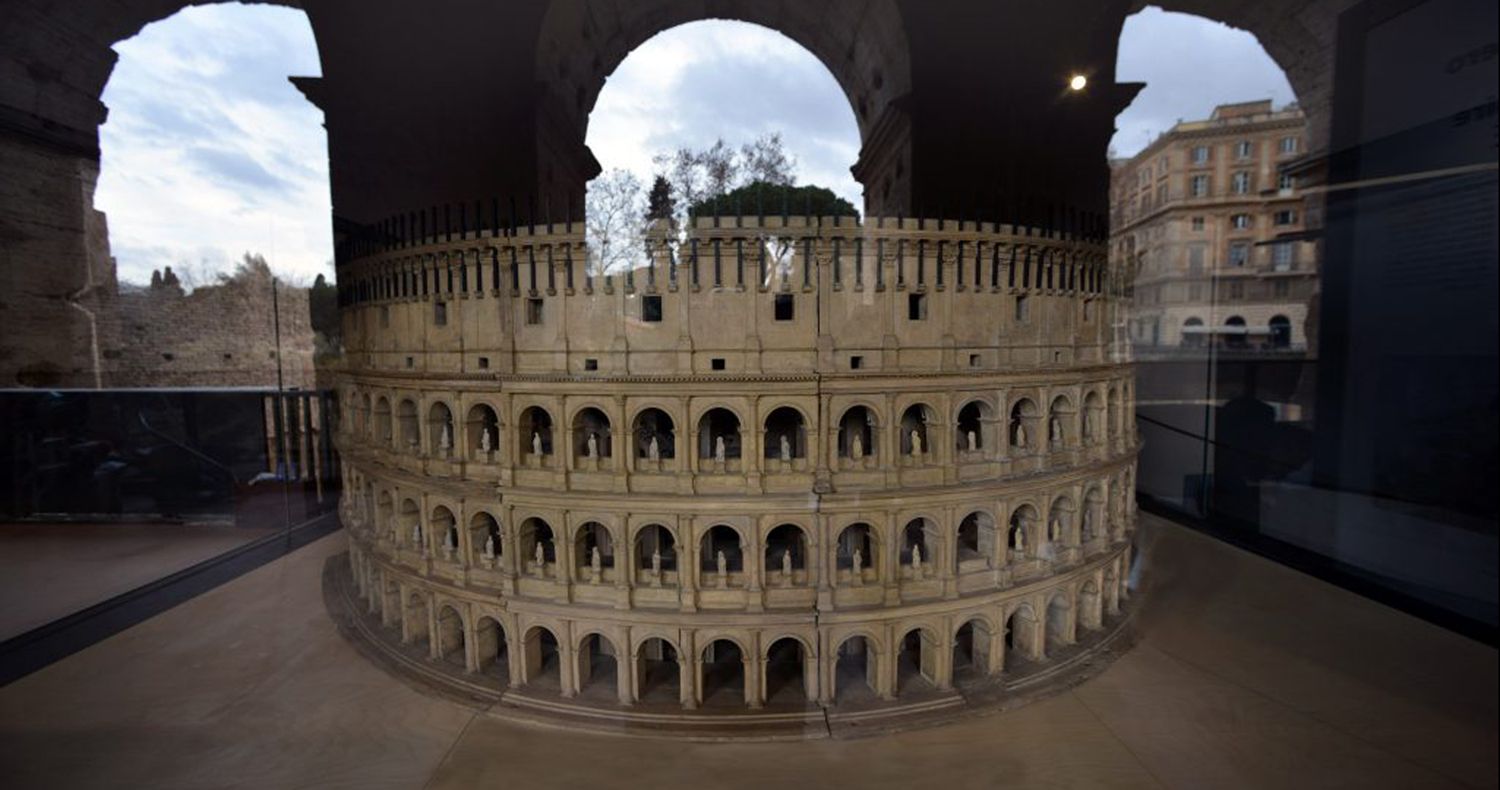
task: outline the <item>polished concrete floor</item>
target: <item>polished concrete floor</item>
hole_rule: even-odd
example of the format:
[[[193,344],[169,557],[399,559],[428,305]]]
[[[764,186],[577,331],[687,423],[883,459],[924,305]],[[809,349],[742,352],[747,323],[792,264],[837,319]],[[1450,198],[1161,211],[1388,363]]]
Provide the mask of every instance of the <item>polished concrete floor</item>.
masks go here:
[[[216,788],[737,787],[970,787],[1370,788],[1491,787],[1497,784],[1497,651],[1172,525],[1148,518],[1141,531],[1148,555],[1148,595],[1138,618],[1141,642],[1097,677],[1069,691],[1013,711],[886,737],[782,743],[696,744],[596,735],[515,725],[409,688],[362,659],[335,631],[324,611],[319,585],[322,560],[344,548],[338,533],[0,690],[0,787]]]
[[[242,527],[228,524],[29,522],[0,524],[0,641],[4,640],[166,576],[271,533],[272,529]]]

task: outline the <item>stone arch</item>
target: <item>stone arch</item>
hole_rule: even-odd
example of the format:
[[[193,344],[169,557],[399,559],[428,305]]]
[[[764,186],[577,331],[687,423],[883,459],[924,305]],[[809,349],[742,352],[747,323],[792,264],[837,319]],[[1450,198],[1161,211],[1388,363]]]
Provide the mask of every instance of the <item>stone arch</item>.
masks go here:
[[[1028,503],[1023,503],[1012,509],[1007,534],[1007,545],[1012,561],[1035,556],[1039,539],[1037,524],[1040,517],[1036,508]]]
[[[1080,587],[1078,595],[1077,614],[1078,624],[1085,629],[1096,630],[1102,627],[1102,599],[1100,587],[1093,579],[1087,579]]]
[[[1288,317],[1282,314],[1276,314],[1269,319],[1268,326],[1269,333],[1267,343],[1272,349],[1286,349],[1292,346],[1292,322]]]
[[[975,398],[966,402],[959,408],[955,420],[956,429],[955,447],[960,453],[983,452],[995,446],[993,433],[995,428],[994,407],[990,402],[982,398]]]
[[[991,635],[993,631],[991,622],[983,616],[975,615],[965,620],[955,631],[952,664],[956,676],[970,675],[983,676],[989,674]]]
[[[650,573],[653,569],[656,555],[660,557],[660,570],[665,573],[677,571],[678,548],[676,534],[672,529],[662,524],[653,522],[639,527],[635,532],[634,538],[638,569]],[[666,579],[656,579],[657,582],[664,583]],[[648,583],[654,580],[647,578]]]
[[[509,683],[508,654],[509,637],[500,618],[491,616],[481,616],[477,618],[475,629],[475,640],[477,668],[480,673],[493,677],[498,677],[502,682]]]
[[[421,447],[421,434],[416,402],[410,398],[405,398],[398,402],[396,417],[399,428],[399,449],[416,453]]]
[[[665,636],[652,635],[640,639],[634,648],[637,695],[637,699],[643,702],[666,701],[679,701],[681,685],[681,657],[675,641]]]
[[[879,424],[878,413],[873,407],[862,404],[855,404],[844,410],[839,419],[838,426],[838,457],[851,459],[874,458],[878,450],[877,444]]]
[[[532,405],[523,409],[517,421],[516,440],[519,444],[518,449],[520,456],[524,459],[532,459],[533,463],[542,464],[542,459],[553,454],[553,422],[551,414],[546,408],[539,405]],[[539,448],[541,457],[535,455]]]
[[[1054,397],[1050,403],[1048,413],[1047,442],[1049,447],[1056,449],[1066,446],[1071,443],[1072,435],[1071,418],[1074,413],[1072,400],[1066,395],[1061,394]]]
[[[1014,449],[1027,452],[1040,445],[1039,437],[1036,435],[1040,416],[1035,401],[1024,397],[1017,400],[1012,406],[1008,426],[1010,446]]]
[[[447,403],[440,400],[432,403],[428,410],[427,421],[427,450],[430,455],[440,458],[450,457],[455,438],[453,414]]]
[[[610,419],[602,409],[594,406],[585,406],[574,413],[571,422],[571,430],[574,457],[582,461],[592,457],[607,459],[612,457],[612,435]],[[596,449],[596,454],[591,456],[590,445],[591,439]]]
[[[745,670],[745,658],[748,654],[739,640],[725,634],[709,640],[700,651],[700,693],[705,707],[735,706],[744,705],[747,676]]]
[[[801,459],[807,456],[807,419],[800,409],[788,405],[777,407],[768,413],[763,424],[764,448],[763,456],[767,459],[782,459],[782,442],[785,438],[788,459]]]
[[[720,440],[723,444],[723,454],[725,459],[739,459],[741,455],[741,430],[742,422],[739,415],[731,408],[724,406],[714,406],[704,410],[698,419],[697,430],[698,458],[705,460],[716,460]]]
[[[1086,444],[1098,444],[1107,438],[1104,427],[1105,411],[1104,400],[1097,390],[1091,390],[1085,395],[1082,424],[1082,438]]]
[[[397,519],[397,542],[416,550],[422,550],[425,545],[424,539],[425,531],[422,526],[420,510],[415,500],[411,498],[406,498],[401,501]]]
[[[649,459],[651,454],[651,440],[656,439],[658,458],[665,460],[675,459],[675,423],[671,415],[664,409],[653,407],[646,407],[637,412],[632,422],[632,433],[635,449],[634,454],[636,459]]]
[[[1205,337],[1203,320],[1195,316],[1190,316],[1184,320],[1181,330],[1180,346],[1186,348],[1198,348],[1204,345]]]
[[[374,438],[389,447],[394,443],[393,414],[390,402],[385,396],[380,396],[376,402],[374,416],[374,428],[375,434]]]
[[[402,597],[399,583],[382,571],[381,575],[383,580],[382,588],[383,594],[380,600],[382,625],[389,626],[398,626],[402,613]]]
[[[1089,486],[1085,494],[1081,510],[1079,535],[1082,542],[1086,543],[1099,537],[1107,528],[1104,496],[1101,492],[1100,486],[1096,484]]]
[[[706,585],[710,580],[717,580],[720,584],[735,585],[734,575],[745,571],[745,559],[744,555],[748,542],[740,530],[733,526],[721,523],[712,526],[704,532],[699,541],[699,567],[700,575]],[[718,556],[723,553],[728,578],[718,580],[719,570]]]
[[[394,499],[389,489],[382,489],[376,494],[375,511],[375,524],[377,534],[384,536],[395,533],[398,528],[395,518],[395,508]]]
[[[494,454],[499,448],[499,423],[497,411],[488,403],[477,403],[470,407],[466,416],[465,427],[468,457],[472,460],[481,461],[493,461]]]
[[[373,426],[372,403],[368,392],[357,395],[359,407],[355,428],[359,435],[367,439],[371,438]]]
[[[839,583],[857,585],[878,580],[880,576],[881,547],[875,527],[863,521],[847,524],[839,531],[835,549],[835,568],[836,578]],[[853,569],[856,561],[860,563],[858,573]]]
[[[925,516],[916,516],[906,521],[902,528],[899,538],[899,563],[909,571],[915,573],[918,568],[925,574],[930,573],[932,566],[939,560],[942,547],[942,539],[941,530],[937,521]],[[920,555],[920,564],[916,561]]]
[[[448,663],[463,667],[467,667],[466,642],[466,623],[462,613],[454,604],[444,603],[438,607],[436,619],[437,634],[434,650],[438,658]]]
[[[1030,603],[1021,603],[1007,615],[1004,636],[1004,647],[1008,654],[1015,654],[1024,659],[1033,659],[1038,655],[1037,630],[1038,623],[1036,615]]]
[[[434,552],[440,552],[444,557],[451,558],[461,549],[457,525],[457,520],[451,509],[444,505],[436,505],[429,515],[428,526],[428,533],[432,538]]]
[[[1223,345],[1228,348],[1241,349],[1248,346],[1248,328],[1246,320],[1241,315],[1231,315],[1225,319],[1222,328],[1224,340]]]
[[[956,536],[956,554],[955,559],[958,569],[962,571],[970,567],[987,567],[994,556],[996,533],[994,516],[986,510],[976,510],[965,516],[959,523]]]
[[[780,578],[784,569],[791,571],[791,577],[783,580],[784,584],[796,581],[797,572],[807,569],[807,558],[809,546],[807,534],[802,526],[794,523],[782,523],[770,530],[764,539],[763,566],[766,578]]]
[[[874,699],[880,690],[879,671],[879,642],[871,633],[857,632],[847,636],[840,641],[835,651],[832,695],[836,703],[844,703]]]
[[[619,698],[618,677],[619,667],[623,659],[614,641],[601,631],[591,630],[579,637],[575,653],[579,693],[585,695],[595,694],[607,690],[609,701],[614,702]]]
[[[926,403],[918,402],[910,405],[903,411],[899,423],[898,445],[903,456],[924,455],[931,453],[933,449],[932,439],[938,419],[936,410]]]
[[[469,523],[469,543],[472,563],[477,564],[491,562],[505,554],[503,535],[498,518],[486,511],[480,510],[471,515]]]
[[[1076,542],[1073,536],[1074,519],[1076,515],[1076,508],[1071,497],[1066,494],[1059,494],[1053,499],[1048,512],[1048,541],[1066,545],[1072,545]]]
[[[896,656],[896,692],[897,696],[926,688],[936,688],[938,681],[937,675],[939,662],[938,651],[940,643],[937,633],[930,626],[915,625],[906,629],[897,643]]]
[[[813,695],[809,693],[808,674],[809,668],[815,666],[814,652],[805,640],[795,635],[784,635],[769,641],[764,653],[765,695],[767,703],[805,704]]]
[[[425,644],[428,639],[430,598],[424,591],[415,589],[406,591],[402,608],[402,628],[403,642],[410,644]]]
[[[519,561],[532,572],[540,575],[545,573],[546,566],[553,565],[556,561],[555,535],[549,523],[541,517],[533,516],[525,519],[521,522],[518,537],[520,554]],[[541,550],[541,565],[537,564],[538,546]]]
[[[599,554],[599,581],[613,580],[615,564],[615,538],[611,529],[598,521],[590,520],[582,523],[574,529],[574,563],[580,579],[590,579],[593,572],[593,554],[597,550]]]
[[[523,641],[523,673],[522,682],[528,686],[561,690],[561,655],[556,634],[550,627],[540,624],[534,624],[525,630]]]
[[[1047,606],[1045,636],[1045,651],[1049,656],[1074,642],[1073,604],[1066,592],[1059,590],[1052,594],[1048,600]]]

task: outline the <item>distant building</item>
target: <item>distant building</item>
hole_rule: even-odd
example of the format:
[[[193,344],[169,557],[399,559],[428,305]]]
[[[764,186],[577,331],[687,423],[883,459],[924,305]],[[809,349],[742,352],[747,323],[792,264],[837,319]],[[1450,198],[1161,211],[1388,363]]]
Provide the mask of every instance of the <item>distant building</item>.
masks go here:
[[[1310,352],[1308,317],[1318,286],[1318,248],[1308,235],[1309,223],[1297,176],[1287,170],[1306,153],[1306,119],[1295,104],[1276,111],[1269,100],[1219,105],[1207,120],[1180,122],[1131,159],[1113,163],[1111,191],[1111,266],[1133,273],[1133,309],[1127,328],[1137,351],[1148,356],[1154,351],[1216,347],[1231,349]]]

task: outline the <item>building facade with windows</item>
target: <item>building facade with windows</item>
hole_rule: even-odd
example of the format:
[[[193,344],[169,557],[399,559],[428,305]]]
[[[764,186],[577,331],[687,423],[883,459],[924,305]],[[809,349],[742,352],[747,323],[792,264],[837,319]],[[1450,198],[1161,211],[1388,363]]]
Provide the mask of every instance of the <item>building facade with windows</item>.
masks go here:
[[[1207,120],[1181,121],[1134,157],[1113,164],[1111,194],[1111,255],[1117,268],[1133,277],[1133,310],[1127,332],[1140,353],[1210,346],[1258,351],[1311,351],[1307,323],[1318,282],[1318,246],[1309,237],[1304,194],[1298,176],[1286,171],[1305,156],[1307,120],[1295,105],[1275,110],[1270,100],[1218,106]]]

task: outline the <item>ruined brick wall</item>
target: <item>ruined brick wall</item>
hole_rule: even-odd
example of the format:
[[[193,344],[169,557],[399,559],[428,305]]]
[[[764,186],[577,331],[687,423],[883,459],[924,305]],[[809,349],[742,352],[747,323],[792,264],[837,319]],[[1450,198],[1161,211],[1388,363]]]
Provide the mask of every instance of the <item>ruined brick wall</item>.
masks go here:
[[[273,307],[272,280],[265,272],[256,272],[217,285],[200,287],[187,294],[178,286],[125,287],[101,305],[101,363],[105,387],[214,387],[237,386],[273,387],[278,384],[277,365],[281,365],[281,383],[288,388],[311,388],[315,385],[313,329],[310,320],[308,290],[281,284],[276,289],[276,303]],[[278,349],[274,316],[280,314],[280,344]]]

